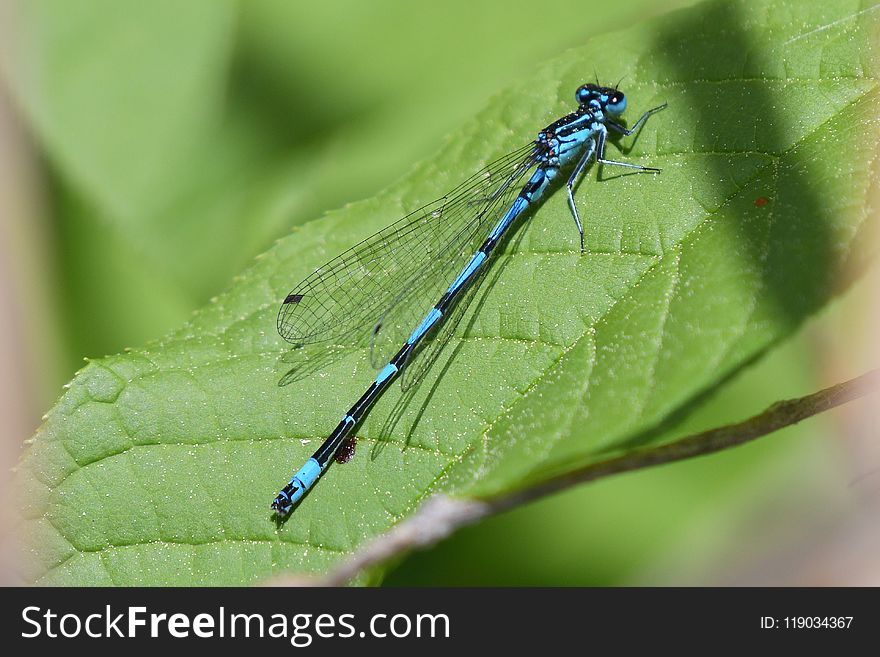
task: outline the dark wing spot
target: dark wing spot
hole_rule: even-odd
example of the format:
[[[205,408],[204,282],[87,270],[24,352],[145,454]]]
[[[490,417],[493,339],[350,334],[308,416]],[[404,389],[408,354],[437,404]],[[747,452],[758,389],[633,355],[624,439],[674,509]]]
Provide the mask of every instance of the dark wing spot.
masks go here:
[[[291,293],[284,300],[283,304],[287,304],[298,303],[303,299],[303,294],[297,294]]]

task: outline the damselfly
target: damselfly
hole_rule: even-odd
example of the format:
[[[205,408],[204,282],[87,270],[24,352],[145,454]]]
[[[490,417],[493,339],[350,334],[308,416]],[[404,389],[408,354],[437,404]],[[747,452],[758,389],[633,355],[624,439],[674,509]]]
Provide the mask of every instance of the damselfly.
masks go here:
[[[336,343],[362,337],[371,326],[371,354],[374,365],[383,366],[379,374],[319,448],[274,499],[270,507],[282,517],[308,492],[351,436],[354,429],[395,378],[401,376],[405,385],[420,376],[425,367],[413,368],[413,360],[432,337],[439,345],[438,334],[448,329],[450,316],[468,289],[474,289],[497,246],[520,215],[542,200],[549,186],[564,166],[576,162],[566,184],[569,207],[584,247],[583,226],[572,194],[575,185],[593,159],[598,163],[657,173],[659,169],[604,158],[609,129],[623,135],[631,135],[653,114],[665,108],[665,103],[644,113],[630,129],[616,122],[628,104],[625,95],[619,89],[586,83],[576,90],[577,109],[542,129],[533,142],[489,164],[445,196],[386,227],[316,270],[284,298],[276,323],[281,337],[297,345],[324,341]]]

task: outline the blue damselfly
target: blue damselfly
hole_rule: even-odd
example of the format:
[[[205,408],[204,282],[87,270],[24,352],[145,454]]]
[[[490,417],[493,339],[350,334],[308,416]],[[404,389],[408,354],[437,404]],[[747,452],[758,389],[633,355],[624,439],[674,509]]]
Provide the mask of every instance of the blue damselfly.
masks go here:
[[[663,104],[644,113],[630,129],[615,121],[626,109],[627,99],[619,89],[586,83],[576,90],[577,109],[543,128],[533,142],[489,164],[446,195],[394,223],[328,262],[299,284],[284,300],[276,322],[280,336],[297,345],[326,341],[339,343],[370,331],[373,362],[382,370],[319,448],[270,504],[279,516],[285,516],[309,490],[341,450],[350,450],[353,430],[392,381],[407,372],[410,383],[425,371],[411,365],[430,335],[439,333],[467,289],[475,286],[495,250],[516,219],[543,199],[549,185],[566,165],[576,162],[566,184],[569,207],[580,236],[580,248],[584,251],[584,230],[573,196],[573,188],[591,161],[655,174],[659,169],[604,158],[609,130],[627,136],[633,134],[653,114],[667,106]]]

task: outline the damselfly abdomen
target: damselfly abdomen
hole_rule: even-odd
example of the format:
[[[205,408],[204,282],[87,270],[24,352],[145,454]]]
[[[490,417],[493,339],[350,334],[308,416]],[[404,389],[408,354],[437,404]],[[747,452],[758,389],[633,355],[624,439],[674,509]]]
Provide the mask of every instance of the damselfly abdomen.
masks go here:
[[[424,371],[412,364],[429,335],[438,333],[467,290],[474,287],[486,269],[496,247],[519,216],[542,200],[550,184],[567,165],[575,164],[566,184],[569,206],[584,250],[583,228],[572,190],[591,161],[654,173],[660,169],[605,159],[608,130],[631,136],[651,115],[665,108],[665,103],[646,112],[628,129],[616,121],[626,109],[626,97],[619,89],[584,83],[576,92],[577,109],[542,129],[533,142],[489,164],[445,196],[386,227],[316,270],[285,298],[276,322],[282,338],[298,345],[324,341],[336,343],[361,336],[370,331],[373,362],[383,369],[309,460],[277,495],[271,506],[279,516],[286,516],[349,442],[355,428],[393,379],[411,373],[410,382]]]

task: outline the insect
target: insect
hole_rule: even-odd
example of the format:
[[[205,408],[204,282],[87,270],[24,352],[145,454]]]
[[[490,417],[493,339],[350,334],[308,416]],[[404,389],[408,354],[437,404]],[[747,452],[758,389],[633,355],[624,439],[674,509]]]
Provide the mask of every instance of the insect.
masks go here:
[[[421,351],[431,353],[444,343],[440,336],[452,324],[450,317],[487,269],[494,250],[516,220],[544,198],[549,185],[566,165],[576,162],[566,184],[569,208],[579,233],[582,253],[584,249],[584,231],[572,191],[591,161],[656,174],[660,169],[604,158],[609,130],[627,136],[636,132],[650,116],[666,107],[665,103],[642,114],[630,129],[616,122],[626,108],[627,98],[619,89],[588,83],[578,87],[574,96],[579,107],[541,130],[534,141],[486,166],[443,197],[388,226],[325,264],[299,284],[283,301],[276,324],[281,337],[297,345],[327,341],[339,342],[363,336],[370,325],[371,359],[382,370],[313,455],[276,496],[270,507],[282,518],[306,494],[351,438],[354,429],[393,380],[401,376],[405,387],[423,374],[430,357],[417,367],[412,364]]]

